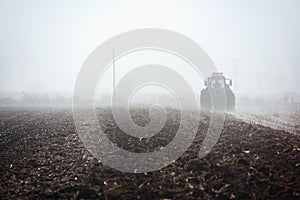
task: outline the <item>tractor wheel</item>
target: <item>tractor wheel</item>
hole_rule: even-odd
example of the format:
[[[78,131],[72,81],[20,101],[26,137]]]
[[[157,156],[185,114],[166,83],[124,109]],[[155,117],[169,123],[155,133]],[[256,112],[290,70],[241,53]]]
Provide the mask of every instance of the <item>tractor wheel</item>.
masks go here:
[[[230,94],[229,96],[228,94],[227,103],[227,111],[230,112],[234,112],[235,110],[235,98],[234,94]]]
[[[206,111],[210,111],[211,107],[211,97],[209,93],[208,89],[203,89],[201,92],[200,101],[201,109]]]

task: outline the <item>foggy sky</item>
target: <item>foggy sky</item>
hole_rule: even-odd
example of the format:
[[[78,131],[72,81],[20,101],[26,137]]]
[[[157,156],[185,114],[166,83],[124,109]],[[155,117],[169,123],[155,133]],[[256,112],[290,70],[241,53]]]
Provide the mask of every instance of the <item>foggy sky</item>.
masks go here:
[[[299,92],[300,56],[300,0],[278,1],[273,0],[265,1],[236,1],[232,0],[224,1],[139,1],[37,1],[30,1],[0,0],[0,93],[11,92],[38,92],[72,94],[77,74],[81,66],[90,53],[103,42],[113,36],[126,31],[141,28],[161,28],[173,30],[186,35],[198,43],[210,56],[219,70],[223,71],[225,75],[233,79],[235,89],[237,94],[280,94],[284,92]],[[202,80],[199,84],[199,91],[203,85]],[[125,73],[121,69],[119,75]],[[197,81],[193,85],[197,88]]]

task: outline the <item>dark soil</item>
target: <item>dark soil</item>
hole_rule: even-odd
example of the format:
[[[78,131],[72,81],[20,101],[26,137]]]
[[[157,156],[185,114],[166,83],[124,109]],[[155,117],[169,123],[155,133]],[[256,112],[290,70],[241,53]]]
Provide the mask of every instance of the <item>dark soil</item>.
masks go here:
[[[199,159],[198,153],[207,130],[210,115],[202,113],[197,136],[192,146],[174,163],[158,171],[140,174],[123,173],[103,165],[95,159],[84,147],[76,133],[71,109],[32,109],[0,108],[0,199],[51,199],[55,198],[72,199],[210,199],[300,199],[300,136],[294,134],[265,127],[246,123],[236,119],[232,116],[227,117],[222,134],[216,146],[205,158]],[[174,136],[174,132],[178,127],[178,112],[173,110],[169,116],[167,123],[161,133],[150,141],[140,141],[133,137],[124,135],[111,120],[106,120],[107,125],[105,131],[112,141],[122,148],[137,152],[150,151],[168,143]],[[134,121],[138,124],[143,125],[148,123],[149,119],[144,110],[134,110],[132,113]],[[110,119],[112,116],[110,110],[99,110],[99,117]]]

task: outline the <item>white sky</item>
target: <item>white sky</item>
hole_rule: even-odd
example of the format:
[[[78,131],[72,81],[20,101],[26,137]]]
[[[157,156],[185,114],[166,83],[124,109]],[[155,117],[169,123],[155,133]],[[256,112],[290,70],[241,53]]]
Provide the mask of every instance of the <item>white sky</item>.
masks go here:
[[[44,1],[0,0],[0,92],[37,92],[38,73],[40,81],[40,90],[47,93],[72,93],[77,74],[86,57],[100,44],[111,37],[120,33],[134,29],[151,27],[169,29],[184,34],[198,43],[210,56],[219,70],[224,72],[226,76],[233,78],[236,94],[279,94],[283,92],[298,92],[300,69],[300,1],[296,0],[242,1],[233,0],[221,1],[176,1],[172,0],[168,1],[143,0],[129,1],[64,1],[54,0]],[[198,80],[192,79],[195,89]],[[202,80],[200,80],[199,91],[202,86]],[[125,71],[120,70],[119,76]],[[117,66],[121,66],[121,60]],[[109,79],[105,84],[109,85]]]

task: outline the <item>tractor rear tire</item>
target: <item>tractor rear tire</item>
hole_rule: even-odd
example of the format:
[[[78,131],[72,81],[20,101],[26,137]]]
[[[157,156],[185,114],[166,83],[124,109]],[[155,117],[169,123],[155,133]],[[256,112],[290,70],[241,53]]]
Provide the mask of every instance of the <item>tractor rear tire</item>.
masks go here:
[[[210,111],[211,109],[211,97],[208,89],[203,89],[201,92],[200,101],[201,109],[206,111]]]
[[[227,109],[225,109],[229,112],[234,112],[235,110],[235,98],[234,94],[229,94],[227,98]]]

